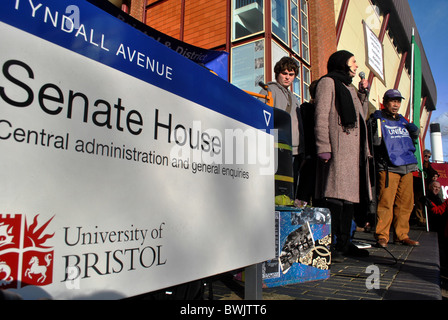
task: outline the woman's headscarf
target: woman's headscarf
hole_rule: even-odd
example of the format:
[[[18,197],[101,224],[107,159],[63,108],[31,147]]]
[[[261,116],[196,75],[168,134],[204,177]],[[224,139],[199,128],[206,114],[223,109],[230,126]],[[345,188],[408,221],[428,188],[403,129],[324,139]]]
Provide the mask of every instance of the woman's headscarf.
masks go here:
[[[334,81],[335,85],[336,98],[338,102],[339,109],[338,111],[341,119],[341,123],[344,128],[350,129],[356,126],[357,118],[352,97],[350,92],[344,85],[349,86],[352,82],[352,78],[349,73],[350,69],[348,65],[348,60],[354,55],[346,50],[341,50],[332,54],[329,59],[327,65],[328,74],[323,77],[331,77]]]

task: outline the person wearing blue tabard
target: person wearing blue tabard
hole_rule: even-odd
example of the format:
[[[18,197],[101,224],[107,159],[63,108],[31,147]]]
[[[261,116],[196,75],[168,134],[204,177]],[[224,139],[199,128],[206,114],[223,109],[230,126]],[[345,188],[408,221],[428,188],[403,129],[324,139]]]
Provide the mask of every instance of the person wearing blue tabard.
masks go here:
[[[375,158],[378,170],[378,184],[379,188],[377,210],[377,222],[375,236],[378,247],[387,247],[389,240],[389,231],[392,224],[394,228],[394,242],[412,246],[420,245],[418,241],[411,240],[408,235],[409,231],[409,219],[414,206],[413,191],[413,172],[417,170],[417,160],[414,154],[415,150],[414,141],[419,137],[419,128],[405,119],[399,112],[403,98],[400,92],[394,88],[385,92],[383,99],[384,109],[375,111],[368,121],[372,124],[375,150]]]

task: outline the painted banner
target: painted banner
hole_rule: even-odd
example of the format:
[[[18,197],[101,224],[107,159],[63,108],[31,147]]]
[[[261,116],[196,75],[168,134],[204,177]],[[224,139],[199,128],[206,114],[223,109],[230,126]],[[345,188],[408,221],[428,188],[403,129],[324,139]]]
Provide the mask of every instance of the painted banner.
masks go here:
[[[275,257],[274,184],[274,139],[271,109],[209,71],[85,1],[37,0],[11,0],[0,3],[0,153],[0,289],[8,289],[26,298],[85,299],[117,299],[153,291],[261,262]],[[79,16],[67,16],[76,7]]]
[[[440,182],[441,186],[441,191],[444,199],[448,199],[448,164],[446,163],[441,163],[431,162],[431,166],[438,172],[439,176],[437,180],[438,181]]]

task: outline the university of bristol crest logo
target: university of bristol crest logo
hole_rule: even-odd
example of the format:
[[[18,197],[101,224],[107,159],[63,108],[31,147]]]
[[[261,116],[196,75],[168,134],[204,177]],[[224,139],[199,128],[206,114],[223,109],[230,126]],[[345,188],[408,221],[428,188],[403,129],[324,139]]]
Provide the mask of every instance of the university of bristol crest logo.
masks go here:
[[[53,217],[38,227],[38,215],[35,216],[31,225],[29,225],[25,215],[19,214],[0,214],[0,289],[6,289],[11,288],[18,289],[28,285],[43,286],[50,284],[53,280],[53,265],[54,251],[52,248],[45,245],[46,241],[54,236],[54,234],[44,234],[45,230],[50,223]]]

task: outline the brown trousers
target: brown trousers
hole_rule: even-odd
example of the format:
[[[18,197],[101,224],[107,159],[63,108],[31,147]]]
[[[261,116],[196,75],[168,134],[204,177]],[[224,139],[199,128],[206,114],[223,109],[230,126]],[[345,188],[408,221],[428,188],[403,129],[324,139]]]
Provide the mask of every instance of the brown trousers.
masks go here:
[[[387,174],[384,170],[379,173],[379,179],[378,183],[380,188],[378,196],[377,221],[375,236],[376,239],[385,239],[389,242],[389,231],[392,224],[395,231],[395,240],[403,240],[408,238],[409,228],[409,220],[413,207],[414,202],[413,189],[413,174],[411,173],[404,175],[389,172],[389,183],[387,189],[385,186]]]

